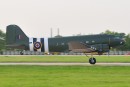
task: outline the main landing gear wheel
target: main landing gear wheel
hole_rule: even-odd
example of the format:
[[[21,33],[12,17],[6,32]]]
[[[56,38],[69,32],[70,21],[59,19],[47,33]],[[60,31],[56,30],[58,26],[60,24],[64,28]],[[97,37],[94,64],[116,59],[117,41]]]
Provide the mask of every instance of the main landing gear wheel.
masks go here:
[[[96,63],[96,59],[94,58],[90,58],[89,61],[90,64],[95,64]]]

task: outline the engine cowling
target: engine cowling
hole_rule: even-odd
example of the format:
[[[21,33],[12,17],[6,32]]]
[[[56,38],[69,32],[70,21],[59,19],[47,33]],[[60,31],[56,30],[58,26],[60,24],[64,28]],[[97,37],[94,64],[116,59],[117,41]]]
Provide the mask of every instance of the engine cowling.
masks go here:
[[[92,45],[91,48],[97,52],[98,52],[99,55],[101,55],[105,52],[108,52],[110,48],[108,44],[94,44],[96,45]]]

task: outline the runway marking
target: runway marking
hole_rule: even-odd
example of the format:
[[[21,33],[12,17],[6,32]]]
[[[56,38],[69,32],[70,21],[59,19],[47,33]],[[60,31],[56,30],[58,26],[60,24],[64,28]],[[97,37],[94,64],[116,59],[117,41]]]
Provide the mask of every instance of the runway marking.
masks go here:
[[[34,65],[48,66],[130,66],[130,63],[97,63],[94,65],[87,63],[0,63],[0,65],[29,65],[27,66],[31,65],[29,66]]]

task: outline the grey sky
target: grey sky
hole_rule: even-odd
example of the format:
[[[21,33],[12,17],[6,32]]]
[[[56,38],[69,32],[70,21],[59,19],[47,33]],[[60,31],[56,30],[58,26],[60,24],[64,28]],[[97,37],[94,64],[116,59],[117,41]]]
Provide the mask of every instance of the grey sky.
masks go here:
[[[130,33],[130,0],[0,0],[0,29],[2,29],[5,33],[6,26],[10,24],[14,24],[19,25],[26,34],[31,37],[43,37],[45,36],[50,37],[50,28],[52,28],[54,33],[55,36],[57,32],[57,28],[60,28],[60,34],[61,34],[65,36],[82,33],[80,34],[96,34],[102,32],[103,32],[107,29],[114,31],[128,33]]]

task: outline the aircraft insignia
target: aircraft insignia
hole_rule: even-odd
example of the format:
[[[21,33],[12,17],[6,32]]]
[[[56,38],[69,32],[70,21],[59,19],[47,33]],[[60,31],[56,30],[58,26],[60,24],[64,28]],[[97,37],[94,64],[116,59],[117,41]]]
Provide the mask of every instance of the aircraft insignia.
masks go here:
[[[42,46],[43,45],[39,42],[35,42],[34,45],[34,49],[40,49]]]

